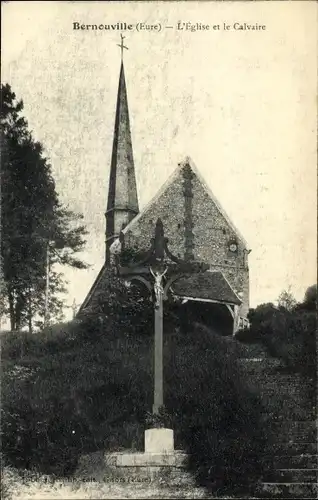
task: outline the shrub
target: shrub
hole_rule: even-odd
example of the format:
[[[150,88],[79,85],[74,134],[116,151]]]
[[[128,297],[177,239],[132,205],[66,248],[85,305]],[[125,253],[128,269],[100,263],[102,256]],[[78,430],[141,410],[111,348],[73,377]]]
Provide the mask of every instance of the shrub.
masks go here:
[[[236,335],[236,339],[244,343],[259,343],[265,347],[269,355],[282,361],[287,369],[292,372],[300,373],[308,378],[316,379],[316,329],[317,323],[314,305],[316,302],[316,287],[312,286],[307,290],[304,302],[295,306],[290,310],[285,307],[276,307],[272,304],[263,304],[254,309],[250,310],[249,317],[251,324],[250,329],[239,331]]]
[[[1,352],[2,358],[8,359],[12,359],[17,360],[23,358],[27,352],[39,343],[39,339],[33,335],[26,331],[6,331],[1,333]]]
[[[304,310],[311,311],[317,311],[317,284],[314,284],[307,288],[304,299],[302,304],[298,305]]]
[[[255,339],[261,340],[263,336],[268,335],[272,333],[272,325],[273,317],[280,312],[272,303],[266,303],[258,306],[254,309],[250,309],[248,316],[250,323],[250,328],[251,332]]]
[[[153,307],[150,300],[148,288],[136,281],[125,282],[123,278],[117,276],[114,270],[110,267],[103,275],[103,285],[93,298],[90,307],[81,313],[81,318],[89,318],[89,314],[96,318],[96,311],[99,312],[100,319],[105,325],[110,325],[114,333],[119,329],[125,329],[131,333],[143,333],[148,334],[152,331],[153,319]]]
[[[266,432],[261,422],[262,406],[259,398],[252,395],[247,391],[243,376],[237,364],[232,342],[217,335],[200,325],[191,326],[183,336],[176,334],[171,336],[169,345],[170,359],[167,363],[166,390],[166,405],[173,417],[176,434],[177,445],[185,448],[191,456],[190,468],[197,476],[199,484],[226,491],[244,488],[261,475],[263,466],[262,459],[265,447]]]
[[[78,451],[82,446],[82,440],[87,438],[89,431],[86,424],[68,409],[66,403],[52,404],[45,408],[38,409],[25,398],[18,403],[5,405],[2,409],[2,445],[6,459],[10,463],[20,468],[33,469],[40,472],[66,476],[72,473],[77,465]]]
[[[28,351],[28,357],[16,365],[13,360],[5,361],[2,389],[2,443],[4,455],[12,466],[32,468],[41,472],[67,475],[73,470],[80,454],[107,446],[112,447],[129,446],[132,430],[142,439],[138,427],[149,405],[146,398],[151,387],[149,372],[150,368],[150,342],[137,336],[132,337],[124,331],[117,331],[115,335],[104,334],[100,335],[95,330],[88,334],[86,326],[93,330],[93,325],[89,323],[76,322],[71,325],[62,325],[60,332],[57,328],[38,334],[34,347]],[[12,369],[30,367],[29,376],[12,376]]]
[[[106,334],[98,335],[89,321],[87,326],[93,330],[89,335],[82,323],[61,328],[64,333],[59,332],[57,327],[44,335],[42,342],[42,352],[33,349],[33,359],[29,352],[28,365],[33,369],[28,377],[12,378],[7,370],[3,379],[2,416],[3,450],[6,458],[11,465],[59,475],[67,475],[74,471],[79,455],[100,449],[112,451],[124,448],[143,449],[143,432],[147,424],[145,419],[153,403],[153,335],[145,335],[137,330],[133,333],[110,326]],[[259,424],[260,402],[246,391],[235,360],[237,349],[233,340],[219,337],[201,326],[189,325],[188,331],[181,329],[176,316],[166,315],[164,336],[165,422],[171,422],[175,430],[176,446],[185,448],[192,456],[191,469],[197,472],[199,484],[212,484],[212,480],[217,480],[216,487],[232,488],[260,474],[263,440]],[[70,347],[58,351],[57,346],[63,346],[67,338]],[[73,326],[79,335],[74,337]]]
[[[271,335],[263,339],[263,343],[273,357],[280,358],[291,371],[298,372],[311,377],[315,377],[316,367],[316,351],[315,347],[316,321],[316,314],[308,312],[294,312],[290,313],[286,312],[285,314],[281,314],[273,318]]]
[[[54,324],[34,334],[25,331],[7,332],[3,333],[1,339],[1,349],[2,359],[23,362],[29,357],[55,354],[82,347],[85,342],[93,343],[99,341],[101,337],[107,335],[111,329],[109,322],[102,323],[98,317],[84,317],[79,320],[75,320],[64,323]]]
[[[245,329],[240,329],[235,333],[235,337],[237,341],[248,344],[254,344],[258,342],[260,342],[260,336],[249,328],[243,328]]]

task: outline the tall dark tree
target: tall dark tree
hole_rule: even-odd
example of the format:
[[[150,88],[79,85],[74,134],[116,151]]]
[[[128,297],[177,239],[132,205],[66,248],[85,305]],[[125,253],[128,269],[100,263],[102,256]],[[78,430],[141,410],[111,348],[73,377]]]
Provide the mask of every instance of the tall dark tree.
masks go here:
[[[1,182],[2,187],[1,198],[1,242],[2,274],[5,285],[4,294],[12,330],[18,329],[24,324],[28,323],[31,330],[34,316],[44,316],[44,297],[49,288],[51,299],[49,303],[54,310],[58,304],[57,296],[63,288],[61,275],[56,272],[54,265],[57,263],[83,269],[87,266],[75,255],[84,248],[86,231],[81,222],[82,216],[66,209],[59,201],[50,165],[44,153],[42,144],[35,140],[28,128],[28,123],[21,115],[23,108],[23,100],[18,101],[10,86],[6,84],[1,86],[1,141],[2,159]],[[50,269],[50,287],[47,286],[47,273]]]
[[[303,309],[305,309],[309,311],[316,311],[317,309],[317,283],[313,285],[309,286],[306,291],[303,303],[302,302]]]

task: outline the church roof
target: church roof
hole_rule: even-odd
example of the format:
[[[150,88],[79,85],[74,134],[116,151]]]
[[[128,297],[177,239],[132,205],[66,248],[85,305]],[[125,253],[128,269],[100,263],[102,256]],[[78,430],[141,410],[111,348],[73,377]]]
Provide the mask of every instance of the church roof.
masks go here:
[[[183,297],[221,302],[231,304],[240,305],[242,301],[238,297],[221,271],[207,271],[209,272],[195,274],[181,278],[173,283],[172,288],[174,294]]]
[[[137,213],[139,212],[135,174],[131,136],[127,93],[124,69],[123,60],[121,64],[118,89],[116,110],[111,163],[108,196],[107,211],[118,209],[129,209]]]
[[[221,214],[227,222],[243,245],[247,248],[248,246],[247,242],[228,215],[212,191],[209,187],[193,161],[188,155],[183,162],[178,164],[177,168],[175,169],[167,180],[161,187],[154,196],[141,211],[137,216],[133,218],[129,224],[122,230],[124,234],[128,232],[148,210],[152,206],[155,201],[159,199],[161,195],[165,192],[169,185],[173,183],[179,174],[180,170],[185,166],[188,165],[199,180],[201,184],[209,196],[213,201],[215,205]]]
[[[87,306],[88,306],[98,287],[106,270],[106,264],[104,263],[95,280],[79,309],[77,314],[78,314],[82,313]]]

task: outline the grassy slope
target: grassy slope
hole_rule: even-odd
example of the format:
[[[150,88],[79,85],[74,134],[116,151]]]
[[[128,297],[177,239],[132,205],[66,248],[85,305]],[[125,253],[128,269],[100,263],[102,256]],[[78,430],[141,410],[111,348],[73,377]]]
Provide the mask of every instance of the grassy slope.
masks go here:
[[[34,467],[41,472],[56,472],[48,458],[57,459],[58,473],[63,469],[63,450],[71,450],[72,457],[99,450],[143,449],[144,415],[152,408],[153,336],[130,336],[125,332],[91,336],[67,327],[63,334],[45,334],[37,340],[33,339],[25,349],[25,356],[21,360],[11,355],[8,346],[3,350],[3,409],[7,414],[18,410],[20,416],[12,421],[16,428],[14,436],[20,435],[23,441],[19,443],[19,456],[25,455],[29,463],[19,463],[19,467]],[[212,464],[215,477],[228,465],[240,476],[244,452],[249,453],[250,435],[254,427],[254,401],[249,399],[238,369],[235,365],[235,358],[245,356],[244,349],[238,343],[222,338],[195,324],[186,332],[182,332],[174,325],[165,324],[164,362],[165,370],[165,397],[168,408],[173,416],[178,448],[184,447],[196,457],[192,465],[194,469],[201,468],[205,474]],[[17,366],[23,367],[29,373],[17,372]],[[54,444],[49,449],[47,438]],[[30,458],[30,447],[34,450]]]

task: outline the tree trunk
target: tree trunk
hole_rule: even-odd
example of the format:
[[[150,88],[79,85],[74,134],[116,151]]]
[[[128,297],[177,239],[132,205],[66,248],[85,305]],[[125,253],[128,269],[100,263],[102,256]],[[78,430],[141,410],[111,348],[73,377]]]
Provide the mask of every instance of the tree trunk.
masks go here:
[[[32,316],[33,318],[32,309],[32,304],[31,293],[31,289],[29,289],[28,306],[28,325],[29,333],[31,334],[33,333],[32,326]]]
[[[23,297],[19,296],[18,296],[16,300],[15,309],[15,326],[16,330],[20,330],[21,328],[22,313],[25,308],[25,301]]]
[[[16,310],[16,315],[15,326],[15,330],[20,330],[21,326],[21,318],[20,311],[18,310]]]
[[[33,333],[32,326],[32,313],[29,313],[28,316],[28,325],[29,333],[31,334]]]
[[[9,307],[10,323],[10,327],[11,331],[14,331],[16,328],[15,307],[14,309],[14,299],[12,291],[9,291],[8,295]]]

